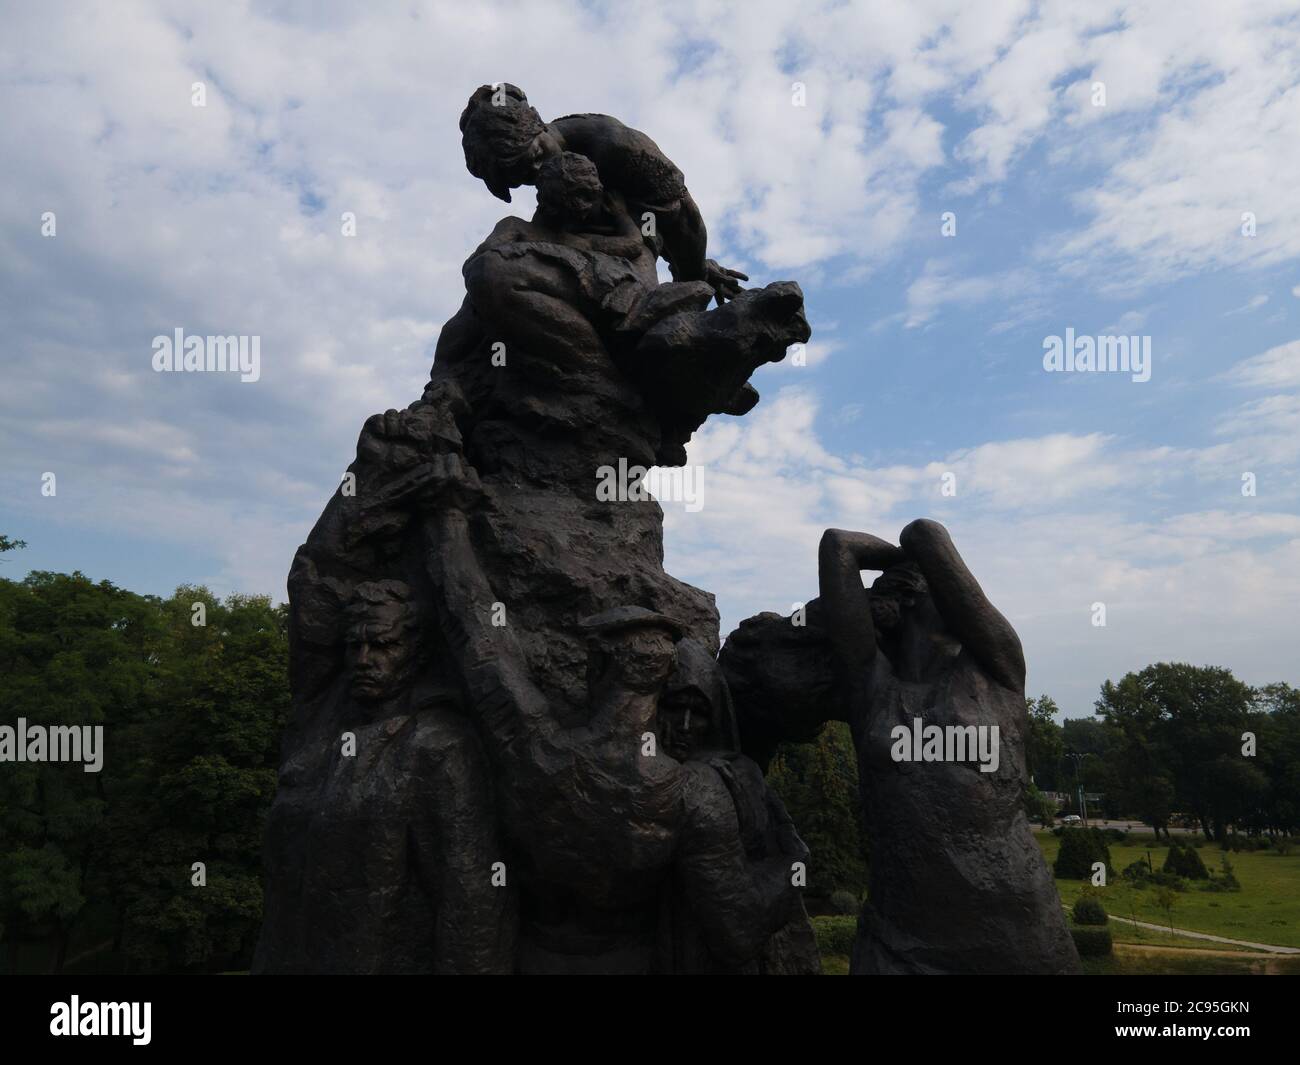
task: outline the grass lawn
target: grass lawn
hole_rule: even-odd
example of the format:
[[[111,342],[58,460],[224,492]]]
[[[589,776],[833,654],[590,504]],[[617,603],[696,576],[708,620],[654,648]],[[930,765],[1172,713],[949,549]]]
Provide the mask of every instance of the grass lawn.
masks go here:
[[[1117,944],[1129,944],[1141,946],[1186,948],[1200,946],[1226,952],[1249,952],[1250,948],[1226,944],[1207,942],[1200,943],[1188,937],[1162,931],[1156,931],[1130,925],[1117,921],[1110,921],[1108,927],[1112,934],[1112,941]]]
[[[1133,945],[1116,940],[1115,952],[1111,957],[1081,959],[1084,975],[1253,975],[1276,974],[1300,975],[1300,956],[1268,955],[1227,950],[1222,951]],[[849,971],[849,958],[841,955],[822,956],[823,975],[847,975]],[[1183,945],[1191,941],[1180,938]]]
[[[1300,956],[1266,955],[1255,953],[1177,948],[1146,947],[1117,943],[1111,957],[1080,959],[1085,975],[1264,975],[1275,974],[1300,975]],[[1182,943],[1193,942],[1183,937]]]
[[[1174,927],[1261,943],[1300,947],[1300,854],[1282,856],[1272,851],[1241,852],[1228,855],[1243,890],[1236,892],[1203,892],[1194,887],[1178,894],[1171,917]],[[1115,954],[1106,958],[1083,958],[1084,973],[1091,975],[1179,974],[1300,974],[1300,955],[1263,955],[1245,948],[1213,943],[1111,921],[1108,926],[1115,944]],[[1136,889],[1116,876],[1103,891],[1103,903],[1110,915],[1166,925],[1165,913],[1156,905],[1154,888]],[[1111,861],[1117,873],[1149,852],[1156,868],[1161,868],[1168,850],[1150,837],[1133,837],[1126,843],[1110,844]],[[825,938],[822,962],[825,975],[847,975],[849,958],[843,952],[847,929],[839,929],[839,938]],[[1059,848],[1059,839],[1048,832],[1034,833],[1050,867]],[[1073,904],[1085,882],[1057,880],[1056,885],[1064,903]],[[1206,867],[1219,873],[1221,849],[1206,844],[1198,848]],[[817,918],[828,926],[846,921],[842,918]]]
[[[1205,892],[1193,887],[1177,894],[1171,918],[1174,927],[1267,944],[1300,947],[1300,854],[1282,856],[1272,851],[1243,852],[1228,855],[1243,889],[1238,892]],[[1169,923],[1164,912],[1156,905],[1154,888],[1136,889],[1116,875],[1103,890],[1102,900],[1109,914],[1164,925]],[[1168,847],[1131,843],[1110,844],[1111,863],[1117,873],[1149,852],[1157,870],[1162,867]],[[1137,938],[1134,928],[1112,921],[1112,934],[1117,942],[1154,943],[1155,939]],[[1059,848],[1059,839],[1046,831],[1035,834],[1050,867]],[[1058,879],[1057,887],[1064,903],[1071,906],[1085,882]],[[1202,859],[1209,869],[1218,874],[1221,849],[1208,844],[1199,848]],[[1163,942],[1193,942],[1183,937],[1167,938]]]

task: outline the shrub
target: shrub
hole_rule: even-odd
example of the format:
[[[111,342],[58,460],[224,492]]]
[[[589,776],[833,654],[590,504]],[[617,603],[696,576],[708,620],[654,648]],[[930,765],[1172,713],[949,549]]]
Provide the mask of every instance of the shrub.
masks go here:
[[[1035,785],[1031,783],[1024,791],[1024,803],[1027,817],[1032,821],[1036,821],[1045,829],[1052,829],[1056,814],[1056,804],[1041,793]]]
[[[1168,853],[1163,868],[1164,872],[1177,876],[1195,880],[1208,880],[1209,874],[1198,852],[1192,847],[1181,844],[1173,844]]]
[[[1111,954],[1113,949],[1113,942],[1110,930],[1105,927],[1071,928],[1071,934],[1073,938],[1078,952],[1081,957],[1099,957]]]
[[[847,956],[851,954],[857,930],[857,921],[855,917],[841,916],[819,916],[811,919],[819,952],[823,956]]]
[[[859,900],[852,892],[845,890],[838,890],[832,893],[828,901],[830,907],[835,914],[856,917],[861,907]]]
[[[1104,925],[1108,923],[1108,916],[1104,907],[1097,897],[1089,895],[1081,895],[1075,902],[1072,910],[1074,922],[1079,925],[1092,926]]]
[[[1128,866],[1122,871],[1121,875],[1124,879],[1135,882],[1136,886],[1141,886],[1151,877],[1151,869],[1145,859],[1139,859]]]
[[[1102,831],[1106,842],[1123,843],[1127,841],[1129,833],[1127,831],[1113,828],[1107,828]]]
[[[1241,886],[1235,875],[1235,871],[1225,852],[1221,857],[1221,875],[1215,882],[1223,886],[1219,890],[1232,891],[1241,891]]]
[[[1090,879],[1093,874],[1093,863],[1104,862],[1108,877],[1113,873],[1107,842],[1099,830],[1071,828],[1062,832],[1060,849],[1054,864],[1054,876],[1060,879]]]

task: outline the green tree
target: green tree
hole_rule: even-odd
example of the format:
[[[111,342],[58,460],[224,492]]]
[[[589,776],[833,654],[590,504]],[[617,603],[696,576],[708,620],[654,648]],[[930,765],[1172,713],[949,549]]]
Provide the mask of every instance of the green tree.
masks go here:
[[[1053,868],[1054,876],[1059,879],[1090,880],[1094,874],[1093,864],[1100,862],[1105,866],[1107,880],[1112,879],[1114,874],[1108,846],[1101,831],[1094,828],[1067,828],[1061,833],[1060,846]]]
[[[1057,810],[1057,804],[1042,794],[1034,783],[1030,783],[1026,789],[1024,798],[1026,814],[1031,821],[1036,821],[1045,829],[1053,827]]]
[[[866,885],[866,853],[861,829],[856,756],[848,725],[830,721],[810,744],[783,744],[770,764],[767,779],[787,808],[799,832],[810,850],[808,893],[814,897],[829,897],[835,890],[845,890],[859,896]]]
[[[105,582],[96,584],[84,576],[34,572],[21,583],[0,580],[0,723],[17,729],[20,719],[28,726],[98,725],[104,729],[103,771],[87,774],[80,765],[25,761],[7,764],[0,778],[0,908],[8,942],[49,945],[45,966],[60,969],[83,918],[87,899],[95,893],[98,864],[105,851],[107,807],[125,760],[116,758],[117,727],[139,711],[145,697],[147,665],[137,650],[138,630],[148,619],[148,603]]]
[[[1173,930],[1173,912],[1178,900],[1177,893],[1167,886],[1162,885],[1157,888],[1155,895],[1155,901],[1157,905],[1166,914],[1166,923],[1172,933]]]
[[[1041,791],[1063,791],[1061,765],[1064,755],[1064,728],[1055,720],[1060,711],[1056,703],[1048,695],[1041,695],[1035,699],[1026,699],[1028,719],[1028,731],[1026,737],[1026,758],[1031,780]]]
[[[1255,809],[1240,818],[1247,830],[1285,836],[1300,831],[1300,691],[1282,682],[1261,687],[1255,691],[1247,728],[1256,737],[1256,752],[1252,761],[1266,782],[1265,793],[1257,798]]]
[[[168,600],[136,595],[84,576],[35,572],[20,582],[0,580],[0,724],[103,725],[103,771],[86,774],[79,765],[24,762],[6,765],[0,777],[0,915],[10,967],[61,969],[72,955],[106,947],[122,967],[139,971],[200,970],[247,965],[260,919],[260,841],[274,787],[278,741],[288,708],[286,615],[263,597],[233,596],[222,602],[203,588],[181,588]],[[191,885],[193,863],[206,864],[207,886]],[[194,603],[203,603],[206,625],[195,625]]]
[[[1242,737],[1252,723],[1258,724],[1258,695],[1225,669],[1163,662],[1104,686],[1097,708],[1121,752],[1115,763],[1117,777],[1133,800],[1147,807],[1145,813],[1158,828],[1163,827],[1171,805],[1197,817],[1207,838],[1223,841],[1229,825],[1255,817],[1271,786],[1267,774],[1242,755]]]

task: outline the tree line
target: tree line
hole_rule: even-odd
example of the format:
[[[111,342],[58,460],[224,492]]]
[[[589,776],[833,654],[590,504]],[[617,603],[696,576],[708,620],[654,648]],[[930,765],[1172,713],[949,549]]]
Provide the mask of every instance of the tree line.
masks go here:
[[[216,597],[205,588],[184,586],[167,598],[137,594],[81,575],[34,572],[21,581],[0,579],[0,725],[101,725],[105,733],[103,771],[88,774],[80,764],[0,763],[0,971],[93,970],[147,972],[218,971],[247,968],[261,919],[261,839],[275,784],[280,736],[288,714],[287,608],[257,596]],[[1180,814],[1212,840],[1225,841],[1230,833],[1293,834],[1300,830],[1300,692],[1283,683],[1251,688],[1221,668],[1162,662],[1103,685],[1094,718],[1064,720],[1049,696],[1029,700],[1027,756],[1036,791],[1100,792],[1105,816],[1141,818],[1165,833]],[[768,774],[812,851],[808,894],[863,893],[869,859],[859,813],[856,760],[847,726],[833,722],[810,744],[783,746]],[[23,545],[0,536],[0,553]]]
[[[8,761],[0,765],[0,971],[214,971],[247,968],[261,919],[261,837],[276,779],[279,739],[288,711],[286,609],[264,597],[236,595],[220,600],[203,587],[181,587],[169,598],[141,595],[77,574],[34,572],[21,581],[0,580],[0,726],[100,725],[104,729],[102,771],[85,773],[81,764]]]
[[[1032,781],[1025,799],[1032,819],[1050,825],[1061,811],[1079,813],[1076,793],[1101,794],[1099,803],[1085,811],[1092,816],[1143,821],[1168,838],[1170,825],[1199,829],[1207,839],[1225,844],[1234,832],[1250,837],[1300,834],[1300,691],[1282,682],[1251,688],[1223,668],[1161,662],[1102,686],[1093,717],[1060,720],[1060,708],[1048,695],[1028,699],[1027,761]],[[813,743],[781,747],[768,773],[810,848],[809,896],[826,898],[836,891],[864,892],[869,852],[857,805],[857,766],[847,726],[832,722]],[[1063,809],[1042,793],[1057,792],[1071,796]]]
[[[1207,839],[1222,843],[1235,831],[1249,836],[1296,834],[1300,829],[1300,691],[1282,682],[1254,688],[1240,681],[1226,668],[1178,663],[1158,663],[1103,684],[1093,718],[1056,721],[1057,705],[1046,696],[1030,701],[1029,766],[1039,791],[1101,793],[1101,813],[1110,818],[1136,817],[1167,836],[1173,823],[1200,830]]]

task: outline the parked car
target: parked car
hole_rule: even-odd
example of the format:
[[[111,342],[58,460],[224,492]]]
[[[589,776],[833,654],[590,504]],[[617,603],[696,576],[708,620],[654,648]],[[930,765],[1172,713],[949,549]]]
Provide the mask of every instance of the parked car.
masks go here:
[[[1078,815],[1070,814],[1061,818],[1061,825],[1077,825],[1082,823],[1082,818]]]

